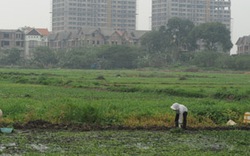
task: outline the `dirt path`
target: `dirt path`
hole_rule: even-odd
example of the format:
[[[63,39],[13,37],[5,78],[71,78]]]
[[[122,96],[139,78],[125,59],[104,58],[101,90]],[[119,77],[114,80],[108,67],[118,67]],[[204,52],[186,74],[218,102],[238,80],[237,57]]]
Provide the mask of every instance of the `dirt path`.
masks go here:
[[[109,126],[93,125],[73,124],[54,124],[41,120],[37,120],[35,121],[31,121],[25,124],[17,124],[19,123],[14,124],[14,128],[17,129],[25,129],[23,130],[30,129],[35,129],[58,130],[65,130],[82,131],[86,131],[105,130],[143,130],[156,131],[169,130],[175,127],[155,126],[151,126],[139,127],[141,126],[136,127],[116,126]],[[224,130],[250,130],[250,125],[243,125],[239,126],[228,126],[208,127],[189,127],[186,129],[190,131],[207,130],[217,130],[215,131]]]

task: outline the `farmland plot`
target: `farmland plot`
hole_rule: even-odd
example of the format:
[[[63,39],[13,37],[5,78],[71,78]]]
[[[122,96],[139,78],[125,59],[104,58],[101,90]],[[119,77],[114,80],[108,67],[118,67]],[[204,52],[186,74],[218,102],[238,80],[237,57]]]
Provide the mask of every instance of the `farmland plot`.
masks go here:
[[[140,126],[166,126],[168,127],[173,125],[174,112],[169,109],[172,103],[177,102],[185,104],[189,109],[189,120],[188,126],[193,127],[200,127],[224,125],[230,118],[239,124],[237,125],[242,125],[244,112],[249,111],[250,99],[249,101],[250,85],[249,74],[230,72],[220,73],[198,72],[177,72],[158,70],[90,70],[63,70],[59,69],[49,70],[9,69],[0,69],[0,89],[0,106],[4,112],[4,116],[2,124],[28,123],[29,121],[42,120],[53,123],[77,123],[91,125],[121,125],[133,127]]]
[[[249,151],[249,125],[242,123],[244,112],[250,111],[249,89],[250,85],[249,75],[244,73],[227,72],[221,73],[195,72],[177,72],[158,70],[114,70],[110,71],[88,70],[63,70],[59,69],[49,70],[9,69],[0,69],[0,107],[4,113],[0,126],[14,127],[14,134],[0,134],[0,154],[38,155],[42,154],[51,155],[231,155],[247,155]],[[175,102],[183,103],[189,108],[188,123],[188,131],[183,131],[173,128],[174,113],[168,108]],[[233,127],[227,127],[225,124],[230,118],[238,124]],[[215,129],[220,131],[209,131],[200,129]],[[218,129],[231,129],[222,132]]]

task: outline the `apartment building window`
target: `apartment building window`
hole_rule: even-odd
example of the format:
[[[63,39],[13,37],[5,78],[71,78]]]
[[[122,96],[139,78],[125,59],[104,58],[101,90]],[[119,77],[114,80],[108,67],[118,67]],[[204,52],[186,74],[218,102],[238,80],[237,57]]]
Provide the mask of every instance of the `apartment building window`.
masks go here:
[[[10,38],[10,34],[8,33],[4,33],[4,38]]]
[[[2,47],[7,46],[11,45],[10,44],[10,42],[8,41],[2,41],[1,45]]]
[[[23,47],[23,42],[17,41],[16,44],[16,46]]]
[[[34,48],[38,46],[38,41],[32,40],[30,41],[29,42],[29,46],[30,48]]]
[[[16,34],[16,39],[24,39],[24,35],[22,34]]]

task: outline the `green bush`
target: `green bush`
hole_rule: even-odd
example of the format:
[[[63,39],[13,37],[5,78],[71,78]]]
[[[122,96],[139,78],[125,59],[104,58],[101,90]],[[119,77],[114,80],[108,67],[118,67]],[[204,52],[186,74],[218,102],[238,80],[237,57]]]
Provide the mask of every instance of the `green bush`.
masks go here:
[[[210,106],[205,106],[201,107],[197,108],[199,109],[193,110],[193,111],[196,117],[199,119],[207,118],[212,120],[215,124],[222,124],[227,122],[228,120],[228,116],[223,113],[225,110],[220,109]],[[201,120],[200,122],[202,122]]]
[[[102,117],[99,112],[99,109],[93,106],[89,105],[84,105],[69,103],[70,101],[64,104],[58,104],[51,107],[47,108],[49,110],[45,111],[48,113],[46,115],[50,118],[51,118],[53,122],[74,123],[78,123],[93,124],[97,124],[101,122]]]

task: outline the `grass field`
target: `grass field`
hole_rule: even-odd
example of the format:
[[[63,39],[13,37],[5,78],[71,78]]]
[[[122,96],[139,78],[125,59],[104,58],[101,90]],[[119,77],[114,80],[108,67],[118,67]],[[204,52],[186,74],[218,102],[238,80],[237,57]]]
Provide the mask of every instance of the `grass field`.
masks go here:
[[[228,72],[188,72],[161,70],[66,70],[59,69],[47,70],[16,69],[0,69],[0,108],[4,113],[0,126],[15,127],[14,133],[8,134],[0,134],[0,154],[19,155],[111,155],[183,155],[187,156],[202,155],[235,155],[246,156],[250,153],[249,130],[238,130],[237,126],[250,126],[243,123],[243,116],[246,111],[250,111],[250,81],[248,73],[227,71]],[[75,131],[45,127],[39,124],[37,129],[25,129],[26,124],[34,121],[42,121],[46,123],[67,125],[72,124],[90,126],[124,126],[132,130],[83,131],[79,130]],[[175,102],[183,103],[189,108],[188,123],[188,131],[172,128],[175,114],[169,107]],[[224,127],[228,119],[232,119],[239,125],[228,130],[211,131],[200,129],[208,127]],[[166,127],[168,130],[149,130],[149,127]],[[24,129],[15,128],[16,124],[24,125]],[[136,127],[145,128],[139,132]]]
[[[25,123],[35,120],[44,120],[53,123],[76,123],[106,125],[145,126],[169,126],[173,125],[174,113],[169,108],[175,101],[184,104],[189,108],[189,121],[188,125],[192,127],[211,126],[224,125],[230,118],[242,125],[244,112],[249,111],[250,107],[249,92],[250,94],[250,83],[249,74],[242,72],[226,72],[222,73],[218,72],[187,72],[160,70],[64,70],[60,69],[46,70],[14,69],[0,69],[0,107],[4,112],[4,117],[2,123]]]

